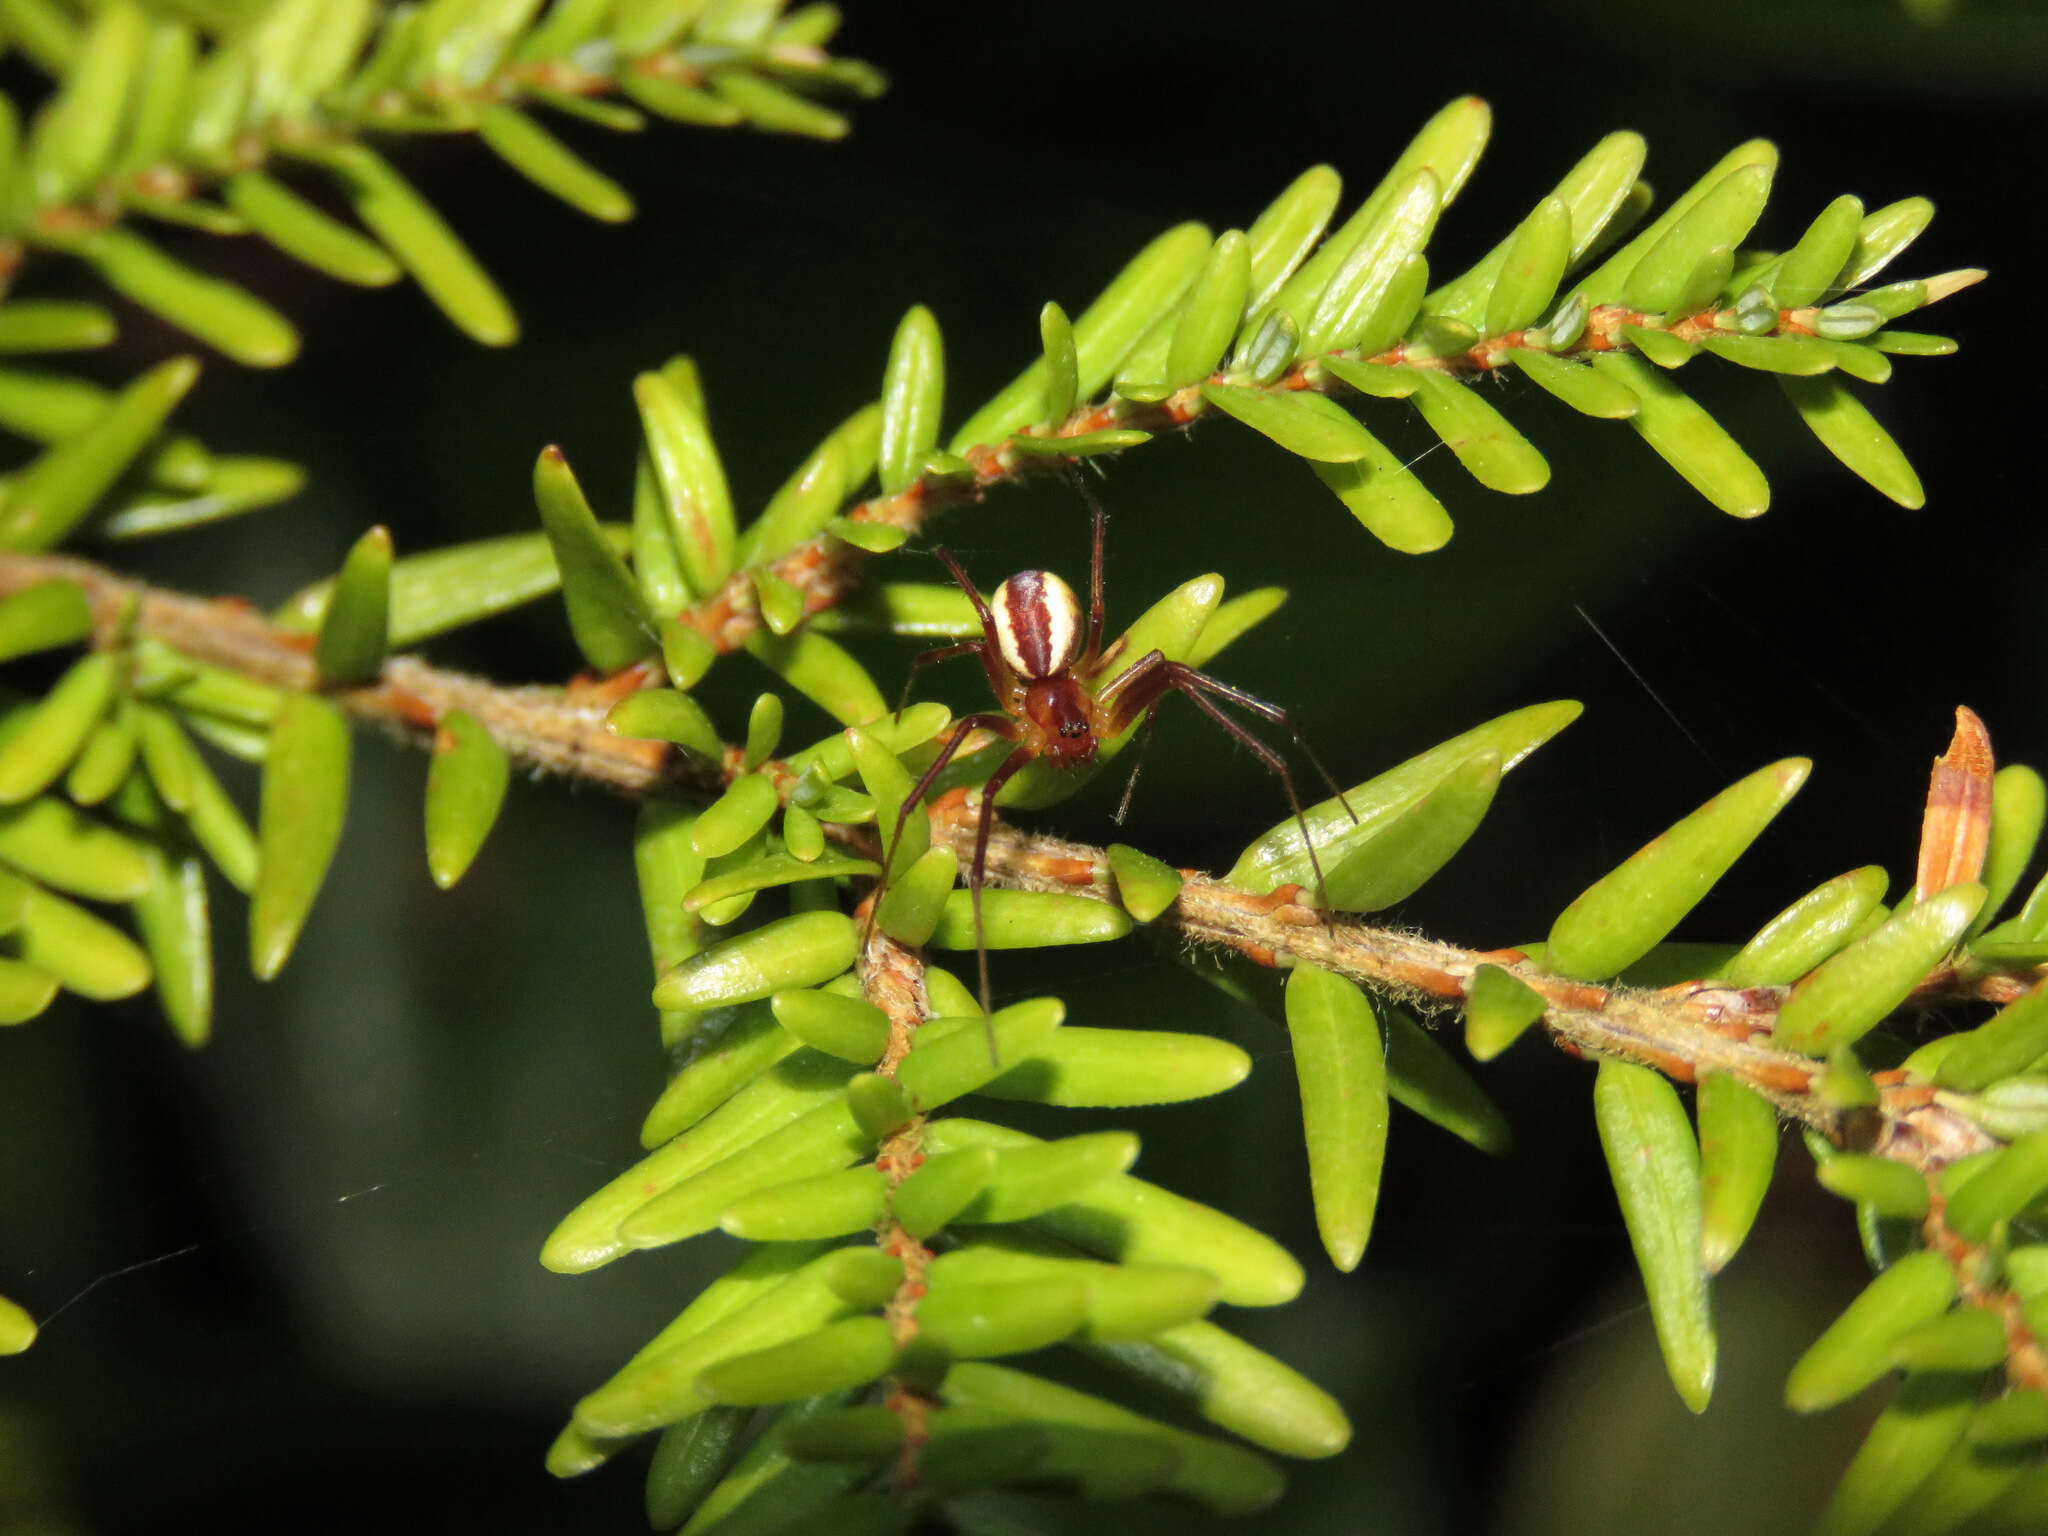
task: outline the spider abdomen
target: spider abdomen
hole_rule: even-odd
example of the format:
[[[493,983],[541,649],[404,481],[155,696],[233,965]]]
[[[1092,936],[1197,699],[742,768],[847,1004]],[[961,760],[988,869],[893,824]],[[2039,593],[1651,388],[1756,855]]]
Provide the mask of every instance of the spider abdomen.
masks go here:
[[[1001,657],[1022,680],[1036,682],[1050,678],[1070,667],[1083,640],[1081,608],[1073,591],[1061,577],[1046,571],[1024,571],[1011,576],[998,588],[989,605]]]

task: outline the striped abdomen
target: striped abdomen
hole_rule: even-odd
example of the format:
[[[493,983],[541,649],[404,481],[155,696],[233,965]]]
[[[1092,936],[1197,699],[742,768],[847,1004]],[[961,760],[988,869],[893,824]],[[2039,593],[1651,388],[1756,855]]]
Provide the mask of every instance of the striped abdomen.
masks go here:
[[[1083,640],[1080,606],[1071,588],[1058,575],[1043,571],[1023,571],[1012,576],[996,591],[990,605],[999,648],[1006,663],[1024,681],[1037,681],[1049,678],[1070,667]]]

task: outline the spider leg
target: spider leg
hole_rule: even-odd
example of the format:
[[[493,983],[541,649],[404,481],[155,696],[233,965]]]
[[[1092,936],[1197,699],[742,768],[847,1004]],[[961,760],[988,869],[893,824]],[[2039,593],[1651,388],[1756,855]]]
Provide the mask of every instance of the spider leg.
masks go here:
[[[1104,552],[1107,514],[1101,502],[1086,485],[1081,473],[1071,459],[1060,461],[1069,484],[1091,510],[1091,548],[1090,593],[1086,645],[1082,655],[1091,662],[1098,657],[1105,620]]]
[[[1168,662],[1164,665],[1171,676],[1167,686],[1186,692],[1196,689],[1224,698],[1283,727],[1354,823],[1358,820],[1345,792],[1318,757],[1297,724],[1285,709],[1182,663]]]
[[[924,651],[912,659],[895,713],[899,719],[908,703],[916,677],[923,668],[969,654],[979,654],[984,646],[982,641],[965,641]]]
[[[1098,707],[1106,717],[1097,724],[1098,733],[1105,738],[1118,734],[1131,725],[1172,686],[1165,678],[1165,669],[1171,665],[1163,652],[1153,649],[1101,687],[1095,695]]]
[[[933,553],[946,567],[973,607],[983,630],[983,642],[968,642],[952,654],[965,654],[967,649],[978,650],[993,693],[998,702],[1010,697],[1010,680],[1007,666],[1001,661],[1001,651],[994,618],[986,602],[949,549],[941,545],[934,547]]]
[[[1119,827],[1124,824],[1145,759],[1145,754],[1152,739],[1157,717],[1156,707],[1145,713],[1142,733],[1131,773],[1127,781],[1113,820]]]
[[[991,834],[997,793],[1012,776],[1036,756],[1029,747],[1020,745],[1009,755],[984,784],[968,884],[976,934],[980,1002],[984,1018],[984,1027],[992,1065],[999,1065],[992,1023],[992,1005],[982,901],[988,846]]]
[[[960,719],[934,761],[915,784],[899,809],[890,837],[881,850],[882,871],[868,905],[861,940],[863,951],[871,938],[881,900],[888,890],[894,851],[899,844],[909,816],[920,803],[939,774],[957,755],[966,738],[975,727],[984,726],[1008,737],[1015,728],[1006,716],[976,715]]]
[[[1108,712],[1108,735],[1122,731],[1158,702],[1168,690],[1180,692],[1280,779],[1304,842],[1316,880],[1318,895],[1327,899],[1324,875],[1290,770],[1280,753],[1214,702],[1219,696],[1287,727],[1299,743],[1301,738],[1290,716],[1281,708],[1155,651],[1110,682],[1098,697]],[[1327,770],[1308,753],[1320,773],[1328,780]],[[1331,781],[1341,803],[1350,811],[1341,790]]]
[[[884,887],[887,881],[887,870],[910,814],[917,808],[939,775],[956,757],[969,734],[977,728],[987,729],[1008,739],[1015,739],[1016,724],[1006,715],[986,713],[966,716],[958,720],[943,747],[915,784],[899,808],[892,834],[884,851]]]

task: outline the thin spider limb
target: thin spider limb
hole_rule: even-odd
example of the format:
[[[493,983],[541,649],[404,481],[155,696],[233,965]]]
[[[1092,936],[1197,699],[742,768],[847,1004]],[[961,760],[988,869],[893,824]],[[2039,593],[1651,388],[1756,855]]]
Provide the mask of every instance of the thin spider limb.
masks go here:
[[[905,797],[897,812],[889,840],[882,850],[883,873],[864,905],[863,944],[872,939],[877,913],[888,888],[890,872],[910,817],[922,804],[926,794],[941,772],[955,760],[962,746],[971,735],[1006,736],[1011,727],[1009,717],[997,714],[973,714],[956,721],[944,745]],[[991,1016],[986,951],[984,947],[979,954],[980,991],[986,1039],[992,1062],[997,1058],[997,1046]],[[970,867],[970,889],[977,932],[982,932],[981,871],[979,861]],[[1015,754],[991,776],[985,793],[993,793],[1010,775]]]
[[[1513,951],[1473,951],[1330,915],[1292,887],[1258,896],[1191,872],[1175,905],[1152,926],[1185,942],[1234,951],[1266,967],[1307,961],[1423,1007],[1457,1007],[1480,964],[1499,964],[1545,998],[1545,1031],[1565,1050],[1637,1061],[1687,1083],[1710,1071],[1727,1071],[1774,1103],[1782,1115],[1916,1168],[1931,1170],[1996,1144],[1975,1124],[1933,1101],[1932,1091],[1882,1073],[1877,1111],[1845,1112],[1824,1101],[1815,1083],[1822,1064],[1763,1044],[1784,994],[1783,988],[1728,989],[1703,981],[1652,991],[1593,985],[1543,973]],[[467,710],[525,767],[599,785],[627,798],[708,799],[744,770],[741,749],[730,746],[718,765],[664,744],[616,738],[602,723],[620,680],[585,688],[508,687],[397,656],[374,683],[331,694],[344,711],[424,748],[448,709]],[[76,582],[87,592],[103,646],[139,630],[190,656],[282,689],[311,690],[319,685],[308,638],[279,629],[242,603],[163,593],[67,557],[0,552],[0,597],[52,578]],[[987,880],[1001,887],[1061,891],[1115,900],[1104,849],[1018,830],[994,818],[985,859]],[[2048,972],[2048,967],[1938,972],[1924,980],[1915,1000],[2009,1002]],[[968,863],[980,818],[965,790],[953,790],[929,805],[934,835]],[[876,841],[872,828],[831,829],[864,848]],[[795,778],[763,765],[787,793]]]
[[[894,492],[856,503],[844,513],[851,520],[898,528],[914,537],[939,513],[981,502],[991,488],[1033,475],[1067,473],[1073,462],[1058,455],[1021,449],[1011,440],[967,447],[960,456],[973,468],[973,476],[926,474]],[[1108,430],[1181,431],[1210,413],[1201,395],[1202,384],[1234,382],[1221,371],[1158,402],[1144,403],[1116,397],[1079,406],[1062,421],[1020,434],[1040,439],[1070,439]],[[825,534],[801,543],[767,568],[802,593],[806,615],[829,610],[846,601],[858,585],[868,552]],[[1692,344],[1729,332],[1718,321],[1733,312],[1711,310],[1668,324],[1663,316],[1609,303],[1589,310],[1582,335],[1570,347],[1541,346],[1553,356],[1570,357],[1639,350],[1624,331],[1633,328],[1667,334]],[[1435,355],[1422,345],[1403,342],[1359,361],[1471,378],[1498,373],[1518,349],[1531,345],[1531,327],[1485,338],[1465,351]],[[739,650],[762,626],[752,569],[736,571],[719,590],[677,617],[704,634],[721,654]],[[1344,396],[1357,392],[1311,357],[1263,388]],[[1772,336],[1812,336],[1816,308],[1781,310]]]
[[[1216,700],[1222,698],[1285,728],[1354,823],[1358,820],[1345,793],[1314,753],[1288,711],[1154,650],[1104,686],[1099,698],[1108,710],[1115,732],[1142,718],[1148,738],[1159,706],[1168,691],[1178,692],[1279,779],[1308,854],[1319,900],[1327,901],[1325,874],[1305,817],[1302,803],[1284,756],[1220,708]],[[1136,781],[1136,767],[1115,819],[1121,825]]]

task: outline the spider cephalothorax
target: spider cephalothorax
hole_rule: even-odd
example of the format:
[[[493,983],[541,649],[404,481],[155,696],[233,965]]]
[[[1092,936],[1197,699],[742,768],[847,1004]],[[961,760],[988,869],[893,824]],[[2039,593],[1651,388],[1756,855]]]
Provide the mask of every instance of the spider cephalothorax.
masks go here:
[[[968,883],[979,937],[987,852],[997,793],[1025,764],[1043,759],[1060,768],[1080,769],[1095,762],[1101,745],[1150,717],[1167,691],[1180,691],[1280,778],[1305,839],[1309,835],[1291,775],[1281,755],[1221,709],[1216,700],[1226,700],[1287,728],[1340,800],[1343,794],[1303,741],[1286,711],[1154,649],[1102,682],[1125,653],[1122,640],[1103,648],[1104,606],[1103,562],[1106,515],[1092,497],[1091,591],[1085,617],[1073,588],[1051,571],[1029,570],[1012,575],[985,601],[953,555],[941,545],[934,550],[974,607],[983,637],[928,651],[912,660],[911,679],[925,665],[966,655],[979,657],[1001,711],[961,717],[902,805],[889,846],[894,848],[907,819],[974,731],[985,731],[1016,744],[984,784]],[[986,947],[977,943],[983,1010],[990,1004]]]

